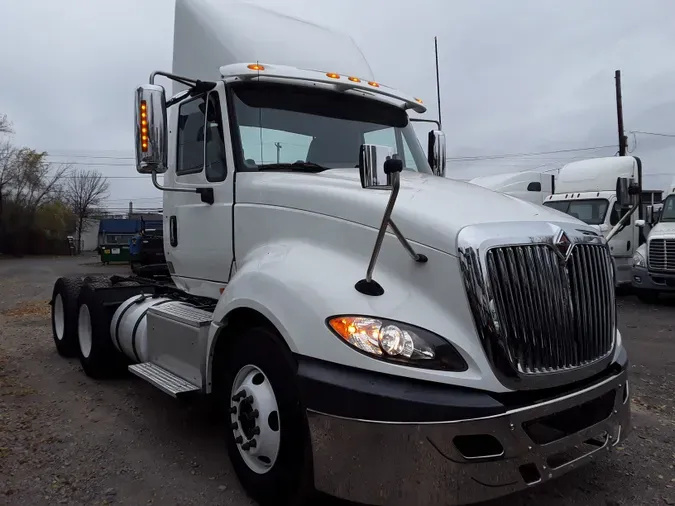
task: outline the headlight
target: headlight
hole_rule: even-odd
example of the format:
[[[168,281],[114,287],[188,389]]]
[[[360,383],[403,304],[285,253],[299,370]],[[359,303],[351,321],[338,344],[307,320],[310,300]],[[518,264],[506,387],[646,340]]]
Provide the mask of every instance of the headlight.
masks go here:
[[[386,319],[361,316],[343,316],[330,317],[327,321],[329,328],[346,343],[372,357],[411,366],[460,372],[468,369],[467,363],[452,345],[440,336],[420,328]]]
[[[635,252],[633,256],[633,267],[644,267],[646,266],[646,262],[644,256],[638,252]]]

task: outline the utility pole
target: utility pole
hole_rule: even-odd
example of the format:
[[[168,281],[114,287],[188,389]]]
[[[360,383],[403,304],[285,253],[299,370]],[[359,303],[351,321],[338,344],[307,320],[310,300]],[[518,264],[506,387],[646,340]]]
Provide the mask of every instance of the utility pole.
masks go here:
[[[436,77],[437,95],[438,115],[439,127],[442,131],[442,116],[441,107],[440,84],[439,64],[438,51],[438,42],[437,37],[434,37],[435,53]]]
[[[276,161],[278,165],[280,162],[280,152],[282,148],[282,144],[279,142],[275,142],[276,152]]]
[[[619,156],[626,156],[627,152],[627,137],[624,131],[623,109],[622,102],[621,77],[621,71],[616,69],[615,74],[616,100],[617,116],[619,143]]]

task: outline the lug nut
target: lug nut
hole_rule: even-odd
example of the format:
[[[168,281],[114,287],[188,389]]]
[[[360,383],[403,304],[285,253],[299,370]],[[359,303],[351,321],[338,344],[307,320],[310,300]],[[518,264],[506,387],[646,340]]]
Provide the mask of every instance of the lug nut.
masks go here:
[[[249,396],[243,399],[242,402],[243,403],[252,404],[254,400],[253,396],[249,395]]]
[[[250,448],[255,448],[257,447],[257,443],[255,439],[252,439],[248,441],[248,443]]]
[[[235,422],[234,421],[231,425],[231,429],[234,430],[236,430],[238,428],[238,424]]]
[[[251,418],[253,419],[258,418],[259,414],[259,411],[256,409],[254,409],[251,413]]]
[[[237,408],[234,406],[233,406],[229,408],[229,413],[232,414],[236,414],[237,412]]]
[[[246,395],[246,394],[244,390],[241,390],[241,391],[235,394],[232,399],[235,402],[239,401],[239,400],[244,398]]]
[[[238,444],[242,444],[243,443],[243,439],[242,436],[238,436],[235,438],[235,442]]]
[[[252,430],[252,434],[255,435],[260,435],[260,428],[261,427],[257,426]]]

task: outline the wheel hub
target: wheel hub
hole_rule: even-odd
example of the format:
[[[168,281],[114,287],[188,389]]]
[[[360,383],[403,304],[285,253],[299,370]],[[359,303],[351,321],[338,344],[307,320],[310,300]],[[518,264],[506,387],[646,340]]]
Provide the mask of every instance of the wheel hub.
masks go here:
[[[255,366],[247,365],[240,369],[233,383],[229,410],[230,416],[230,427],[233,432],[235,442],[244,461],[251,470],[262,475],[271,469],[277,458],[280,445],[280,433],[278,407],[272,386],[263,372]]]

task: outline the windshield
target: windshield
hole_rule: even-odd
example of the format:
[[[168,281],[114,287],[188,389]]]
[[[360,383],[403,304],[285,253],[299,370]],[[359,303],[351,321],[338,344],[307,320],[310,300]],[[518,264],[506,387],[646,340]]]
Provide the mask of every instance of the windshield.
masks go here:
[[[660,222],[675,222],[675,195],[669,195],[664,202],[661,213]]]
[[[544,206],[556,209],[583,221],[590,225],[599,225],[604,223],[609,203],[607,199],[587,199],[583,200],[563,201],[550,201],[543,203]]]
[[[404,170],[432,173],[407,115],[403,109],[392,105],[350,94],[305,87],[256,82],[252,83],[239,83],[232,86],[235,120],[240,140],[240,170],[249,171],[272,169],[290,170],[303,168],[317,172],[325,169],[358,167],[360,148],[361,144],[376,144],[390,147],[404,161]],[[283,167],[274,164],[295,164]]]

